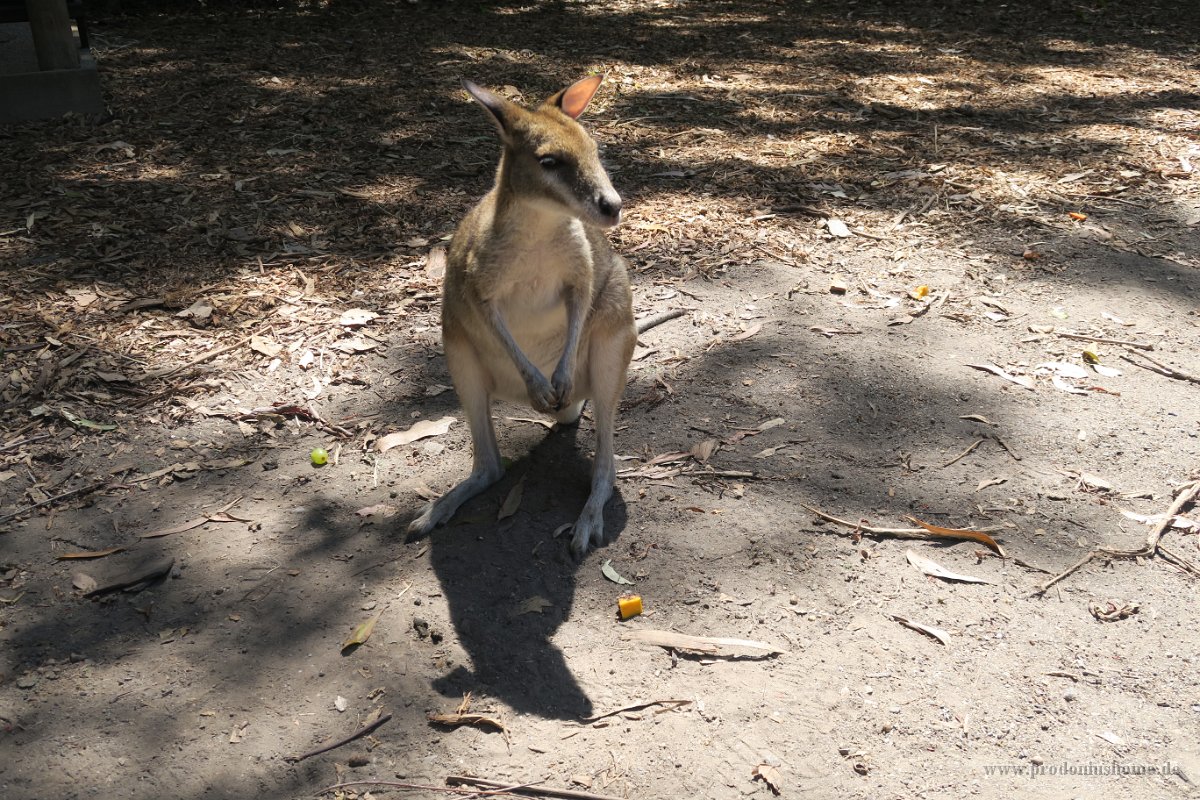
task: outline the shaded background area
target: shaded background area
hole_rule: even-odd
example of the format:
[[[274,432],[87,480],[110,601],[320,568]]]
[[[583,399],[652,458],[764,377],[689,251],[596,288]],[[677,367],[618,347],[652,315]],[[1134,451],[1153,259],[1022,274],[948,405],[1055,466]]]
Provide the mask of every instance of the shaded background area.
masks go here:
[[[1044,791],[1101,790],[1112,797],[1185,796],[1200,774],[1191,697],[1195,582],[1158,562],[1095,564],[1045,600],[1029,592],[1098,543],[1127,546],[1145,535],[1120,509],[1157,514],[1200,459],[1196,386],[1124,362],[1125,349],[1101,344],[1100,359],[1124,374],[1078,381],[1087,397],[1057,391],[1037,364],[1083,359],[1062,330],[1154,343],[1153,358],[1196,373],[1200,29],[1195,3],[114,3],[100,6],[92,29],[111,115],[0,129],[0,515],[79,489],[35,514],[1,522],[0,787],[11,797],[295,797],[355,776],[437,783],[455,771],[550,783],[633,797],[731,796],[770,791],[750,771],[761,762],[781,765],[790,794],[986,796],[1030,791],[1028,778],[986,776],[982,764],[1176,762],[1186,777],[1064,779]],[[585,499],[592,431],[548,432],[514,406],[496,410],[510,476],[427,541],[404,543],[399,533],[426,493],[445,489],[469,469],[466,428],[378,456],[377,436],[458,411],[438,349],[438,277],[425,259],[490,182],[497,151],[490,125],[457,87],[466,76],[531,104],[591,70],[609,77],[587,116],[629,212],[613,239],[632,262],[638,315],[686,306],[689,316],[643,336],[622,411],[620,496],[608,507],[609,546],[575,565],[553,533]],[[905,564],[906,544],[818,526],[801,502],[868,524],[907,525],[906,514],[944,525],[993,527],[1018,565],[964,545],[919,551],[995,586],[935,585]],[[610,612],[620,588],[599,575],[604,559],[635,580],[651,614],[626,626],[764,639],[790,651],[774,661],[684,659],[624,642]],[[143,592],[96,602],[76,597],[73,572],[104,573],[160,553],[176,557],[176,576]],[[468,691],[510,734],[430,727],[425,714],[452,710]],[[378,706],[395,715],[372,739],[292,766],[283,759],[354,730]],[[578,717],[667,696],[694,700],[685,712],[619,716],[604,727],[577,726]],[[1140,603],[1142,612],[1113,625],[1096,622],[1087,606],[1107,600]],[[950,630],[948,649],[895,625],[893,612]],[[233,518],[142,542],[138,537],[208,516],[234,499]],[[344,657],[339,647],[357,624],[381,614],[369,644]],[[1032,392],[962,365],[985,361],[1035,381]],[[722,443],[705,464],[687,456],[647,463],[714,438]],[[498,523],[498,506],[523,477],[521,511]],[[93,563],[55,561],[56,555],[128,547]],[[1195,535],[1174,531],[1178,548],[1200,562]],[[337,457],[318,471],[307,454],[320,444]],[[379,315],[364,326],[341,323],[355,307]],[[1110,481],[1107,493],[1083,482],[1082,472]]]

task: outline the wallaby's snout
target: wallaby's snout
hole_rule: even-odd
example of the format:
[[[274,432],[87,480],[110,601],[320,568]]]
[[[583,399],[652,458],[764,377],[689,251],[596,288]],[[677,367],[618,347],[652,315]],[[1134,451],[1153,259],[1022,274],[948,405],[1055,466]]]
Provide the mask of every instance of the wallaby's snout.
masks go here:
[[[601,226],[610,227],[617,225],[620,221],[622,206],[622,199],[615,191],[599,192],[594,203],[601,217]]]

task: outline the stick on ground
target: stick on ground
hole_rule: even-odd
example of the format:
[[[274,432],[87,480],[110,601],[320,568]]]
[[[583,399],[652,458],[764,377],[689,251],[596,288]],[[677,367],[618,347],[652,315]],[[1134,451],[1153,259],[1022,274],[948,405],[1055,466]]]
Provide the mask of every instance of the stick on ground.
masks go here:
[[[513,787],[501,782],[466,776],[447,776],[446,781],[447,785],[454,786],[470,785],[479,786],[491,789],[505,789],[510,792],[536,796],[566,798],[574,800],[622,800],[622,798],[582,791],[544,787],[532,785]]]
[[[369,723],[350,735],[333,743],[323,746],[298,756],[287,757],[285,760],[293,764],[343,746],[370,733],[387,722],[392,718],[392,713],[386,713],[373,722]]]
[[[654,316],[646,318],[638,322],[636,327],[638,336],[639,335],[670,320],[680,317],[688,313],[688,309],[675,309]]]
[[[1195,480],[1181,488],[1172,504],[1160,522],[1155,525],[1147,536],[1146,542],[1140,549],[1122,549],[1102,547],[1094,549],[1064,571],[1052,577],[1035,590],[1034,595],[1042,595],[1050,588],[1078,570],[1098,556],[1108,556],[1114,558],[1126,558],[1149,557],[1160,555],[1167,561],[1200,578],[1200,570],[1188,560],[1162,548],[1160,543],[1162,537],[1185,507],[1200,497],[1200,480]]]

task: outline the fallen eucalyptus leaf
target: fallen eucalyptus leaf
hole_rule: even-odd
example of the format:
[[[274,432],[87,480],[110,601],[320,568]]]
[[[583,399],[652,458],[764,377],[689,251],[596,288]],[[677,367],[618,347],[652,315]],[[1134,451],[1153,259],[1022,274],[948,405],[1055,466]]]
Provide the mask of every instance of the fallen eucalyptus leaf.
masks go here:
[[[939,628],[916,622],[902,616],[892,614],[891,618],[895,621],[905,626],[934,638],[944,645],[948,645],[950,640],[949,634],[945,631]]]
[[[497,518],[498,521],[514,516],[519,509],[523,495],[524,477],[522,477],[511,489],[505,499],[498,513]]]
[[[420,420],[407,430],[388,434],[377,440],[375,446],[376,452],[383,453],[397,446],[403,446],[421,439],[444,434],[457,421],[454,417],[446,416],[436,420]]]
[[[612,565],[611,558],[603,562],[601,569],[603,575],[612,582],[622,585],[634,585],[634,582],[620,575]]]
[[[960,582],[990,584],[991,581],[950,571],[930,559],[921,556],[910,549],[906,551],[906,558],[909,563],[916,567],[924,574],[950,581],[956,581]]]
[[[361,645],[367,641],[372,634],[375,626],[382,614],[382,611],[370,619],[359,624],[348,638],[343,643],[341,647],[343,653],[349,649]]]

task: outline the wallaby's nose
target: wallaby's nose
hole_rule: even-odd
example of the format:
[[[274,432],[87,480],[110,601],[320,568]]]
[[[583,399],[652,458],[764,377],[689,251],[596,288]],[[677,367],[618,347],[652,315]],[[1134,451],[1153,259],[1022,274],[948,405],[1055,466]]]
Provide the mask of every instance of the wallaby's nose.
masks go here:
[[[600,195],[597,199],[596,203],[598,209],[602,215],[614,221],[619,221],[620,214],[622,209],[622,199],[618,196],[614,194],[612,195]]]

